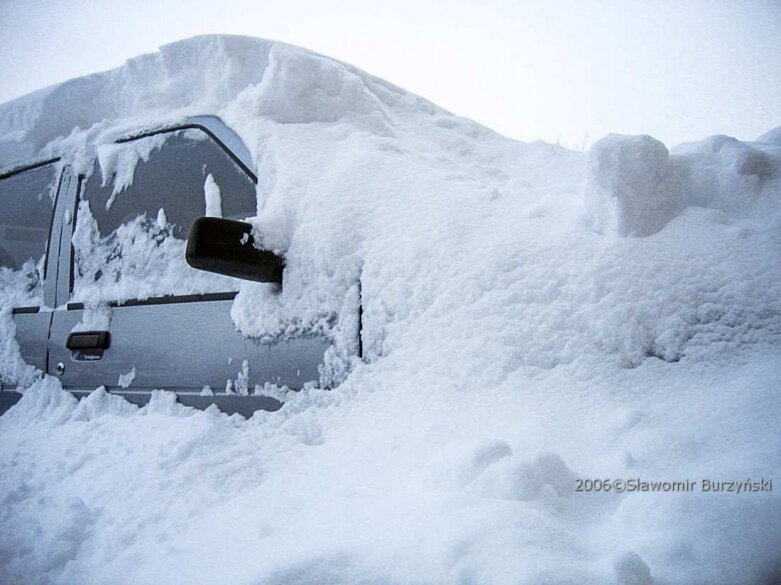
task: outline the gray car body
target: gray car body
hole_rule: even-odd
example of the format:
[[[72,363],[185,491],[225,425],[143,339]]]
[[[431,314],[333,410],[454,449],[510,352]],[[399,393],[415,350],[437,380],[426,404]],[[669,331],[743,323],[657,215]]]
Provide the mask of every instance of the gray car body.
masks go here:
[[[65,346],[68,336],[83,318],[84,306],[70,299],[73,267],[71,240],[75,222],[70,220],[78,202],[79,181],[68,166],[64,166],[59,179],[46,260],[46,277],[43,284],[43,305],[39,307],[14,307],[13,314],[21,355],[25,362],[49,374],[58,376],[64,388],[81,398],[100,386],[139,405],[147,402],[155,389],[174,391],[181,403],[202,408],[214,403],[225,412],[249,415],[256,410],[277,410],[282,404],[272,397],[253,394],[253,387],[268,383],[297,389],[307,382],[318,380],[318,369],[331,342],[323,337],[306,337],[290,339],[271,344],[261,344],[240,334],[231,319],[230,312],[235,292],[161,297],[112,303],[110,325],[111,345],[98,360],[82,360]],[[118,142],[152,134],[186,128],[198,128],[227,150],[235,162],[257,182],[250,153],[239,137],[218,118],[211,116],[190,117],[181,124],[165,128],[147,129]],[[226,391],[226,381],[235,380],[243,369],[247,374],[248,396]],[[4,388],[0,393],[0,413],[7,409],[22,396],[12,389]],[[120,377],[134,370],[136,374],[129,387],[119,386]]]

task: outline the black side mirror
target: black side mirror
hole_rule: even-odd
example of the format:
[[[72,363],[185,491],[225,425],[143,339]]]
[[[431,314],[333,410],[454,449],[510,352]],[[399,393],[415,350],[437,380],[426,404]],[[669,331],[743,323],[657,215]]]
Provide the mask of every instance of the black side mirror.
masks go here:
[[[284,260],[272,252],[255,248],[251,224],[239,221],[210,217],[202,217],[194,221],[190,230],[185,255],[187,263],[194,268],[252,281],[282,283]]]

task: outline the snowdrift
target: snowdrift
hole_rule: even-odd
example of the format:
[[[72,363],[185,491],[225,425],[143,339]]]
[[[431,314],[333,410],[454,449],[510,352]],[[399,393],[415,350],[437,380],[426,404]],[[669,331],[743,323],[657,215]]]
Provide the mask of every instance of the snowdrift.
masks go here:
[[[130,128],[168,123],[195,114],[217,114],[239,133],[252,152],[259,175],[256,226],[265,243],[287,255],[286,286],[280,295],[261,284],[245,283],[231,311],[238,329],[254,337],[280,335],[291,317],[313,323],[346,301],[359,274],[363,283],[366,359],[345,364],[347,379],[335,390],[309,389],[289,398],[281,410],[244,419],[182,408],[163,390],[141,410],[99,389],[79,403],[51,379],[32,376],[14,353],[13,321],[0,311],[0,365],[5,375],[28,376],[29,386],[22,401],[0,419],[0,583],[493,583],[748,584],[777,582],[781,568],[781,503],[778,492],[577,492],[577,479],[719,482],[781,478],[779,435],[781,364],[781,151],[778,128],[747,144],[721,135],[670,149],[651,137],[607,136],[585,154],[542,143],[517,143],[341,62],[287,45],[249,38],[214,36],[174,43],[108,72],[77,79],[0,106],[0,153],[4,161],[60,153],[78,167],[90,152]]]

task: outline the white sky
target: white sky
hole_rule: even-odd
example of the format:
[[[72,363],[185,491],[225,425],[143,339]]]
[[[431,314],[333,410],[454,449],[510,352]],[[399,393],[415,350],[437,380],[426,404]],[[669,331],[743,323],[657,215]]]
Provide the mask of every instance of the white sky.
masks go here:
[[[587,133],[589,143],[609,132],[651,134],[670,145],[722,132],[747,141],[775,126],[781,126],[781,0],[515,0],[451,1],[407,0],[376,3],[354,0],[327,3],[321,0],[160,0],[154,1],[0,0],[0,102],[72,77],[119,66],[126,59],[155,49],[162,44],[203,33],[243,34],[290,42],[345,61],[431,100],[457,114],[474,119],[506,135],[523,140],[541,139],[577,147]]]

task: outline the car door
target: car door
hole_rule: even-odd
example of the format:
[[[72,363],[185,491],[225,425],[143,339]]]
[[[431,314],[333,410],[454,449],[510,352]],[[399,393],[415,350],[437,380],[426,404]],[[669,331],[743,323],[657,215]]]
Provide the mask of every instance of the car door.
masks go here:
[[[199,406],[212,401],[229,410],[244,412],[257,408],[276,409],[280,404],[265,397],[253,397],[255,387],[268,382],[299,389],[305,382],[318,380],[318,369],[329,343],[323,338],[296,339],[275,344],[260,344],[237,333],[229,312],[239,286],[238,280],[193,269],[185,263],[184,250],[189,227],[196,218],[209,214],[239,220],[256,214],[255,177],[213,133],[202,127],[189,126],[151,133],[100,148],[91,173],[81,179],[72,206],[75,219],[71,226],[67,287],[65,306],[54,312],[49,347],[49,369],[58,372],[64,386],[76,393],[88,392],[101,385],[137,403],[145,402],[154,388],[174,390],[182,402]]]
[[[30,383],[33,368],[45,371],[47,363],[46,354],[52,307],[55,303],[59,243],[62,225],[61,217],[55,213],[60,193],[67,192],[74,180],[69,167],[63,168],[59,160],[55,159],[15,169],[0,176],[0,321],[0,346],[3,350],[0,365],[0,388],[7,390],[19,384]],[[0,411],[18,399],[21,395],[3,392]]]

